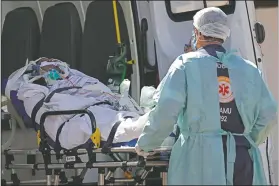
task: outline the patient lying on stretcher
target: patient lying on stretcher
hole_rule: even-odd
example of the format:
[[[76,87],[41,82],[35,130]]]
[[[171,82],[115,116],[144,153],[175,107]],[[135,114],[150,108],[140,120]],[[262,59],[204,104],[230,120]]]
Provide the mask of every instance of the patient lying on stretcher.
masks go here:
[[[88,76],[74,69],[70,69],[66,63],[57,60],[42,58],[37,63],[28,65],[28,67],[24,67],[10,76],[8,83],[17,82],[13,85],[7,86],[12,90],[18,90],[18,99],[23,101],[26,113],[31,117],[35,107],[38,102],[49,95],[52,92],[58,89],[66,87],[74,87],[70,89],[55,93],[48,103],[44,103],[37,111],[35,118],[36,123],[39,123],[42,114],[47,111],[71,110],[88,109],[94,114],[97,125],[101,132],[102,141],[106,141],[113,126],[116,122],[121,121],[114,138],[114,143],[124,142],[128,142],[139,137],[146,122],[148,112],[145,116],[140,107],[129,97],[124,98],[119,94],[112,93],[110,89],[96,79]],[[91,137],[91,124],[88,115],[74,115],[52,116],[47,117],[44,125],[47,133],[50,138],[55,141],[57,130],[65,122],[59,137],[59,141],[62,147],[66,149],[71,149],[85,143]],[[30,74],[25,73],[28,69],[32,69]]]

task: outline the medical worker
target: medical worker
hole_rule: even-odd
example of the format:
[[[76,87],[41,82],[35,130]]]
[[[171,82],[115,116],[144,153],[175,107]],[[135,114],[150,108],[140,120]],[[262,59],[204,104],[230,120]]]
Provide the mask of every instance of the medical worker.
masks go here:
[[[277,112],[276,104],[270,92],[267,88],[256,65],[223,48],[222,44],[230,34],[227,15],[220,8],[210,7],[197,12],[193,19],[193,33],[191,45],[192,51],[181,55],[174,61],[156,91],[154,98],[157,106],[150,112],[148,120],[136,146],[137,153],[142,156],[147,156],[154,148],[158,147],[167,136],[172,132],[174,124],[178,124],[181,134],[172,149],[168,172],[168,185],[268,185],[264,170],[260,152],[257,146],[266,140]]]

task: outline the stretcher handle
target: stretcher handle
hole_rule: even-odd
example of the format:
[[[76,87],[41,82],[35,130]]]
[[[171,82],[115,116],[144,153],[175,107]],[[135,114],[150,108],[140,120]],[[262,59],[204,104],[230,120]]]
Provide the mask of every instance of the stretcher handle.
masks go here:
[[[40,136],[43,141],[45,138],[45,129],[44,125],[46,117],[50,116],[61,115],[83,114],[87,114],[89,117],[91,121],[92,131],[92,135],[96,130],[96,120],[93,113],[90,111],[86,109],[82,109],[84,110],[70,110],[52,111],[48,111],[42,114],[41,118],[40,119]]]

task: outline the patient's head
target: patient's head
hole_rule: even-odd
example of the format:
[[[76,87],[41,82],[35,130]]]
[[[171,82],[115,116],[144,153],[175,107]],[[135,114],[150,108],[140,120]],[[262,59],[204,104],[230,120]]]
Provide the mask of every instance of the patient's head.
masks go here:
[[[59,68],[58,66],[51,64],[49,65],[48,65],[41,67],[42,70],[46,72],[47,72],[53,69],[57,70],[60,74],[64,74],[64,71]]]
[[[70,74],[70,69],[67,63],[64,62],[58,59],[56,59],[43,57],[36,61],[36,65],[34,65],[32,66],[32,70],[33,70],[31,74],[33,83],[45,86],[47,83],[48,87],[49,85],[53,85],[57,80],[61,80],[69,78]]]
[[[59,67],[59,66],[53,64],[53,62],[61,62],[60,60],[51,58],[42,57],[38,62],[39,64],[43,63],[50,62],[49,66],[48,63],[46,66],[45,64],[40,67],[40,68],[42,71],[40,72],[41,74],[49,71],[53,69],[57,70],[60,74],[65,74],[65,72],[60,68]]]
[[[52,58],[49,58],[43,57],[41,58],[40,59],[38,62],[40,63],[43,62],[56,62],[60,61],[60,60]]]

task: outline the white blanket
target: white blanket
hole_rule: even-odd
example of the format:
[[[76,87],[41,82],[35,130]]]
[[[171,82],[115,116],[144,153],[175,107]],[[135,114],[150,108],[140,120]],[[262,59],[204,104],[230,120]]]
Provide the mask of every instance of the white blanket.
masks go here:
[[[119,99],[107,87],[96,79],[88,76],[76,70],[70,69],[71,74],[68,79],[59,80],[50,87],[47,87],[27,82],[22,78],[24,69],[20,69],[11,76],[7,86],[12,90],[18,90],[18,99],[23,101],[26,112],[30,118],[34,106],[44,97],[58,88],[74,86],[79,86],[83,88],[79,89],[73,89],[54,94],[49,103],[44,103],[36,115],[35,121],[39,123],[42,114],[47,111],[72,110],[84,109],[87,108],[94,114],[97,125],[101,132],[102,140],[106,140],[107,139],[113,125],[118,121],[122,121],[115,134],[114,143],[121,142],[126,142],[139,137],[141,133],[147,117],[145,116],[140,117],[138,113],[127,111],[117,111],[111,106],[107,105],[91,106],[95,103],[106,100],[112,102]],[[55,139],[58,128],[66,121],[59,138],[60,143],[63,148],[70,149],[85,143],[90,138],[92,129],[89,117],[85,115],[81,117],[81,115],[65,115],[61,116],[51,116],[47,117],[44,125],[47,133],[53,141]],[[127,116],[134,117],[131,119],[122,119]],[[15,83],[12,86],[11,83]]]

